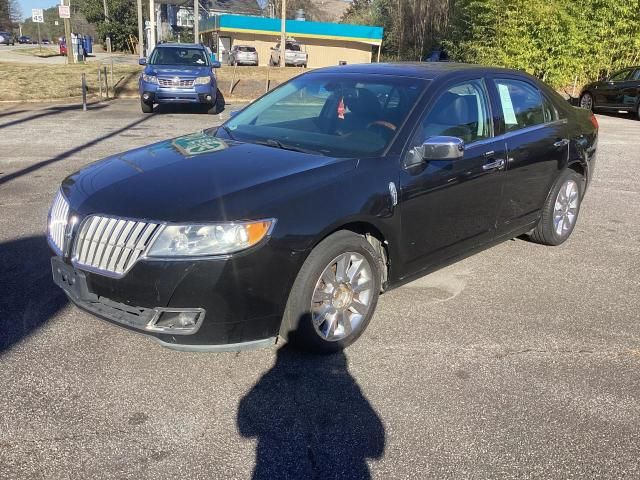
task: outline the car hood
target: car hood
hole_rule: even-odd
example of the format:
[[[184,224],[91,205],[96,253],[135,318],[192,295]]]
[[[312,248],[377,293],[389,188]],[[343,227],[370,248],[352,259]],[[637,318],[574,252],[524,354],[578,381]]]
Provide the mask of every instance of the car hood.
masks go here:
[[[207,76],[211,74],[211,65],[193,66],[165,65],[148,65],[145,69],[145,73],[150,75],[165,76]]]
[[[357,164],[356,160],[335,158],[289,151],[271,147],[225,140],[205,133],[197,133],[161,142],[113,156],[92,164],[66,178],[62,185],[63,193],[70,203],[72,210],[83,216],[94,213],[128,218],[175,222],[236,220],[270,217],[277,206],[287,205],[287,198],[294,198],[325,182],[329,184],[339,175],[343,175]]]

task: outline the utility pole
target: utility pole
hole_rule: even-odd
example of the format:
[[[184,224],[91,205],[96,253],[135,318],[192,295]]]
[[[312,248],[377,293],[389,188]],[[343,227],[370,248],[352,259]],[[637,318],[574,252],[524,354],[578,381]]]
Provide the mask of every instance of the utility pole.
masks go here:
[[[194,34],[194,43],[197,44],[199,43],[199,0],[194,0],[194,30],[193,28]]]
[[[68,65],[74,63],[73,46],[71,35],[70,18],[64,18],[65,41],[66,43],[67,51]],[[71,0],[61,0],[63,5],[70,5]]]
[[[142,4],[142,0],[137,0],[137,5],[138,27],[138,44],[139,58],[144,58],[145,55],[144,50],[144,36],[143,19]]]
[[[148,47],[148,54],[155,48],[156,44],[156,17],[155,0],[149,0],[150,25],[150,39]]]
[[[105,22],[109,25],[110,21],[109,20],[109,14],[108,9],[107,0],[103,0]],[[106,39],[107,47],[107,52],[110,53],[112,52],[111,41],[109,34],[108,32],[107,35]]]
[[[281,15],[281,28],[280,51],[280,66],[285,68],[286,64],[285,62],[286,48],[286,0],[281,0],[282,4]]]

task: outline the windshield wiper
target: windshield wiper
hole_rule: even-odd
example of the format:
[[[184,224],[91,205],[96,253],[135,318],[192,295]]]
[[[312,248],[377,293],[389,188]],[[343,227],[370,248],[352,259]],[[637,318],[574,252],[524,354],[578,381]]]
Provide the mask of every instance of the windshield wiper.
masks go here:
[[[235,139],[229,128],[225,125],[221,125],[217,128],[222,128],[228,136],[230,139],[235,140]]]
[[[322,154],[322,152],[317,151],[303,148],[283,143],[278,140],[273,139],[269,139],[264,141],[255,141],[251,143],[253,143],[281,149],[286,150],[304,153],[311,154]]]

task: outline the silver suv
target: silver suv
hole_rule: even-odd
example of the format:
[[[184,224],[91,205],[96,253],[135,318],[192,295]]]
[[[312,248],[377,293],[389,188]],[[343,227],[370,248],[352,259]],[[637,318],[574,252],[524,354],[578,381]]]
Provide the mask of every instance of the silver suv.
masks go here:
[[[251,65],[258,66],[258,55],[256,50],[254,47],[245,45],[234,45],[229,53],[228,60],[228,65]]]

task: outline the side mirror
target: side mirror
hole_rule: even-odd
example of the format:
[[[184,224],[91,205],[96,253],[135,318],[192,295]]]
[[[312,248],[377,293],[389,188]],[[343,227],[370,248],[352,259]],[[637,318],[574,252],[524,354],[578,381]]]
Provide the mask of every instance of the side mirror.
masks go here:
[[[218,61],[212,61],[211,64],[212,68],[219,68],[221,67],[221,63]]]
[[[428,139],[421,145],[413,148],[409,151],[407,156],[404,161],[404,168],[410,168],[416,166],[426,161],[437,160],[448,160],[453,161],[463,158],[465,146],[463,140],[457,137],[445,136],[436,136]]]
[[[138,61],[139,65],[146,65],[147,63],[146,58],[140,58]]]

